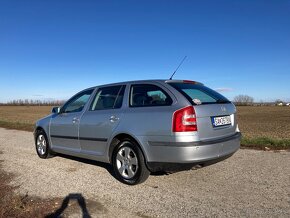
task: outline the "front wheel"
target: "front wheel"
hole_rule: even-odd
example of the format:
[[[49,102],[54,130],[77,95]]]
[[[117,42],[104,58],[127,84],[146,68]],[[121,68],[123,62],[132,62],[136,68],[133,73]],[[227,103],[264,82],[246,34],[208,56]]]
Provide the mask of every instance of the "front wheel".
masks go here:
[[[143,182],[149,177],[150,173],[145,164],[145,160],[143,155],[142,152],[139,147],[136,143],[129,139],[124,139],[118,144],[113,153],[112,160],[112,162],[115,174],[118,179],[122,182],[126,184],[133,185],[139,184]]]
[[[42,130],[37,130],[36,134],[35,135],[35,141],[36,151],[39,157],[45,159],[53,156],[53,152],[50,149],[48,140],[46,135],[44,131]]]

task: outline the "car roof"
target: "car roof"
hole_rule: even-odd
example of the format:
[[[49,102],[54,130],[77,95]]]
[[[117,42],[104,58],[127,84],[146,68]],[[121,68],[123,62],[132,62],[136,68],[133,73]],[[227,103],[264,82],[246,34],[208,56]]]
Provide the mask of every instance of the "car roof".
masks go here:
[[[162,79],[152,79],[150,80],[136,80],[128,81],[113,83],[103,84],[92,87],[91,88],[103,87],[104,86],[121,85],[131,84],[138,83],[158,82],[161,83],[194,83],[203,84],[196,81],[188,80],[170,80],[166,79],[168,80]]]

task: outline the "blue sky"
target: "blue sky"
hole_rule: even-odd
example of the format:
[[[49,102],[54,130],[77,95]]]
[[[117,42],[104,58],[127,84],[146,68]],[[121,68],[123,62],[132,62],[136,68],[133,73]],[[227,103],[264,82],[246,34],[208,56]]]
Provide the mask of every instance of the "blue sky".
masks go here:
[[[239,94],[246,94],[254,97],[256,101],[271,101],[279,98],[290,102],[290,1],[283,0],[277,1],[230,0],[154,1],[83,1],[40,0],[34,1],[0,0],[0,103],[15,99],[65,99],[82,89],[100,84],[131,80],[168,78],[185,55],[189,56],[176,74],[175,79],[188,79],[200,81],[211,88],[219,90],[230,99]]]

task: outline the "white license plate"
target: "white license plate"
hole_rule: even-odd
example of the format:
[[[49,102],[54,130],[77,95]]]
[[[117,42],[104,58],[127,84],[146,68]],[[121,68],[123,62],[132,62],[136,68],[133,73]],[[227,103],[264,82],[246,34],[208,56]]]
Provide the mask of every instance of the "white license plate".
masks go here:
[[[230,116],[222,116],[218,117],[212,117],[212,123],[214,127],[229,125],[231,124],[231,120]]]

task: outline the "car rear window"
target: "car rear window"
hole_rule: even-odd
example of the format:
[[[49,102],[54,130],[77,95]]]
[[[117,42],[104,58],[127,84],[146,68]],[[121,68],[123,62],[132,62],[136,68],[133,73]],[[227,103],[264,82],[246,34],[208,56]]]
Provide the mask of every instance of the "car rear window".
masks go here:
[[[187,98],[193,105],[204,104],[211,104],[230,103],[230,102],[227,98],[215,91],[201,84],[181,83],[170,83],[168,84],[172,86]]]

